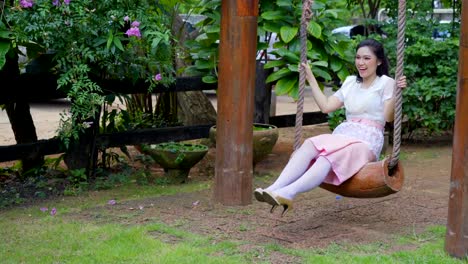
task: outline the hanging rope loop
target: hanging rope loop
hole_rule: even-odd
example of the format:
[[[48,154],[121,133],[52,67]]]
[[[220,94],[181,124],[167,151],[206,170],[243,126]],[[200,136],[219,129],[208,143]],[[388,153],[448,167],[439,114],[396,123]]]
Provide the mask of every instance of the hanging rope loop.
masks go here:
[[[405,36],[406,12],[406,0],[399,0],[398,17],[398,23],[397,46],[397,60],[395,80],[398,81],[403,75],[404,58]],[[397,164],[399,159],[401,140],[401,132],[402,110],[402,90],[396,87],[395,88],[395,99],[394,130],[393,150],[389,165],[389,170],[392,170]]]
[[[296,118],[295,125],[295,134],[294,151],[300,147],[302,136],[302,131],[304,100],[305,83],[306,79],[304,70],[299,70],[299,98],[297,104]],[[307,27],[312,17],[312,8],[313,0],[303,0],[302,13],[300,27],[300,38],[301,48],[300,63],[307,63]]]

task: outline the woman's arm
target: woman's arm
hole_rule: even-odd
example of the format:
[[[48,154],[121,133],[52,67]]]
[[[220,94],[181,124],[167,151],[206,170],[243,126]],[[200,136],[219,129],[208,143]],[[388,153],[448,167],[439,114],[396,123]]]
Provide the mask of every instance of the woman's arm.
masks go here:
[[[329,113],[334,111],[342,107],[343,103],[337,97],[333,96],[327,97],[320,88],[308,64],[302,63],[301,66],[305,68],[306,78],[312,90],[312,94],[318,106],[323,113]]]
[[[394,92],[392,97],[384,102],[384,117],[386,122],[391,122],[394,120],[395,104],[395,92]],[[406,78],[407,77],[403,76],[397,81],[396,85],[397,89],[402,89],[406,88]],[[391,84],[393,87],[393,82]]]

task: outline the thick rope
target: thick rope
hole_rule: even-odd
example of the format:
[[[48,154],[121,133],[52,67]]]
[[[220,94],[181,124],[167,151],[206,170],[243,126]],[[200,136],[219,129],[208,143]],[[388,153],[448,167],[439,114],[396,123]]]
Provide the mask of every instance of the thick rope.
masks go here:
[[[300,147],[302,138],[303,111],[304,103],[304,95],[306,78],[304,70],[299,70],[299,100],[298,98],[297,106],[295,126],[295,135],[294,150],[296,150]],[[314,0],[303,0],[303,4],[301,21],[300,28],[300,38],[301,46],[300,63],[307,63],[307,27],[310,21],[312,16],[312,12],[311,7]],[[299,64],[299,69],[302,67]]]
[[[393,150],[391,158],[389,164],[389,169],[393,169],[397,164],[399,159],[401,140],[401,132],[402,110],[402,90],[395,87],[395,102],[394,125],[394,135]],[[399,0],[398,21],[397,49],[397,60],[395,80],[399,80],[403,75],[404,54],[405,34],[406,12],[406,0]]]

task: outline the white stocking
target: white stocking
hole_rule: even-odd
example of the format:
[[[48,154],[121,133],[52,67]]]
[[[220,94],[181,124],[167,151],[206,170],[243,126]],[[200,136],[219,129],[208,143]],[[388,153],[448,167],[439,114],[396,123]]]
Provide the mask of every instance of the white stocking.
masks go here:
[[[273,191],[287,186],[295,181],[302,176],[309,166],[311,161],[316,157],[319,153],[312,142],[306,139],[300,148],[295,151],[292,155],[290,160],[277,179],[273,184],[269,186],[266,190]]]
[[[313,166],[308,169],[304,174],[295,181],[287,186],[279,189],[274,190],[275,194],[288,199],[292,199],[299,193],[305,192],[313,189],[320,185],[324,180],[330,171],[331,169],[331,164],[327,159],[323,157],[319,157],[316,161]]]

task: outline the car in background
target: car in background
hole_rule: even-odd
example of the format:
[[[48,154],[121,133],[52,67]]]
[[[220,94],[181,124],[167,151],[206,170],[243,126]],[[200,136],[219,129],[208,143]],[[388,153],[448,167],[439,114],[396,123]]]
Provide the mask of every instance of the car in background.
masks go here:
[[[336,28],[332,30],[332,34],[340,34],[344,35],[349,38],[354,38],[354,37],[359,35],[363,36],[374,33],[378,34],[385,38],[387,36],[385,32],[381,29],[381,26],[377,25],[368,25],[366,30],[366,26],[358,24],[359,25],[350,25],[337,28]],[[367,33],[366,35],[366,31],[367,29]]]

